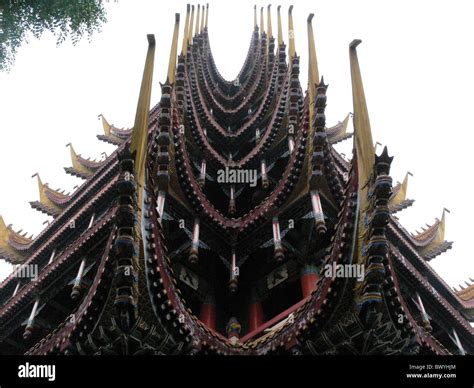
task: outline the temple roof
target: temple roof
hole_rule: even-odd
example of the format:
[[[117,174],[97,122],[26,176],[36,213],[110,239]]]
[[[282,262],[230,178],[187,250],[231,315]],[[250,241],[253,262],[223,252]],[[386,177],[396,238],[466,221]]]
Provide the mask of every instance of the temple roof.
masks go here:
[[[132,133],[132,129],[123,129],[125,128],[120,129],[114,126],[115,125],[110,125],[102,114],[98,115],[102,120],[103,129],[104,131],[104,135],[97,135],[97,138],[106,142],[110,143],[114,145],[119,145],[123,143]]]
[[[392,213],[395,213],[410,206],[414,203],[415,200],[407,199],[406,194],[407,196],[408,176],[413,174],[408,171],[402,183],[398,182],[399,183],[393,187],[392,194],[389,200],[389,207]]]
[[[458,291],[455,287],[454,290],[457,296],[464,301],[473,301],[474,299],[474,280],[473,278],[469,278],[470,283],[467,281],[465,282],[466,286],[460,285],[459,286],[460,289]]]
[[[31,207],[42,212],[54,217],[61,213],[64,208],[65,208],[71,197],[69,193],[64,193],[64,190],[55,190],[50,188],[47,183],[43,183],[40,178],[39,174],[34,174],[33,177],[37,176],[39,195],[39,201],[34,201],[30,202]]]
[[[103,165],[104,161],[100,161],[88,159],[83,158],[82,156],[77,154],[73,147],[71,143],[67,145],[70,149],[70,153],[71,157],[72,167],[65,167],[65,171],[70,174],[81,178],[86,179],[93,175],[93,174],[99,167]]]
[[[409,173],[393,188],[389,170],[393,159],[385,146],[381,155],[376,155],[356,48],[361,41],[355,39],[349,46],[354,114],[349,113],[342,122],[327,128],[325,115],[327,86],[318,72],[311,13],[308,19],[309,85],[305,94],[299,80],[299,58],[295,53],[292,16],[289,9],[289,62],[286,55],[278,6],[278,46],[275,50],[269,7],[266,30],[261,7],[260,28],[255,8],[255,28],[246,60],[236,81],[225,81],[216,69],[207,34],[207,15],[198,6],[195,28],[188,4],[182,54],[176,57],[180,15],[176,15],[167,75],[158,104],[150,110],[155,44],[154,35],[148,35],[148,48],[133,129],[118,129],[101,116],[104,133],[97,138],[119,146],[105,161],[85,159],[69,144],[72,166],[64,170],[87,181],[71,195],[51,188],[36,173],[40,198],[30,206],[56,218],[36,239],[14,231],[0,216],[0,257],[12,263],[39,264],[39,280],[21,288],[13,273],[3,284],[4,303],[0,310],[0,331],[10,330],[19,338],[33,328],[38,336],[32,344],[19,344],[19,349],[30,348],[35,353],[64,352],[77,343],[79,351],[89,352],[78,337],[93,341],[93,334],[110,315],[126,313],[129,319],[120,320],[120,331],[140,315],[159,336],[161,331],[177,343],[195,333],[190,347],[205,352],[266,354],[280,352],[282,344],[298,344],[333,337],[325,327],[339,325],[335,337],[346,331],[340,313],[354,315],[357,331],[371,330],[369,317],[360,306],[381,306],[385,313],[379,315],[391,325],[397,320],[397,343],[402,332],[407,345],[399,351],[412,351],[407,342],[419,344],[425,352],[449,353],[449,333],[442,338],[423,329],[409,303],[414,290],[423,297],[432,319],[457,329],[463,341],[473,331],[464,317],[473,316],[474,284],[455,292],[439,278],[427,262],[452,246],[445,238],[445,213],[420,233],[410,234],[392,214],[414,203],[406,198]],[[247,272],[237,291],[244,297],[256,295],[253,285],[262,283],[282,263],[295,268],[290,280],[297,287],[306,268],[326,264],[356,263],[368,266],[364,280],[356,283],[346,277],[320,276],[315,288],[289,309],[270,319],[263,335],[247,334],[231,344],[222,331],[200,319],[194,305],[208,300],[205,294],[222,272],[207,273],[207,262],[223,263],[231,281],[236,280],[235,268]],[[219,182],[214,173],[228,166],[260,170],[258,187]],[[62,287],[76,284],[76,280],[86,290],[72,311],[76,319],[72,326],[63,316],[44,319],[58,309],[57,301],[68,294]],[[196,277],[206,286],[184,290],[176,268],[185,268],[191,256],[186,252],[193,244],[212,253],[202,253],[201,264],[193,262]],[[147,280],[132,286],[114,267],[128,245],[143,265],[136,267],[138,279]],[[23,308],[38,305],[39,295],[47,309],[35,325],[22,329]],[[228,310],[215,309],[221,320],[232,308],[232,291],[226,292],[227,278],[212,285],[212,293],[218,292]],[[333,144],[353,136],[354,158],[347,161],[333,148]],[[195,230],[174,228],[176,220],[194,220]],[[357,343],[351,328],[346,342],[339,344],[343,352]],[[266,305],[275,304],[268,284],[259,296],[267,296]],[[113,289],[127,290],[128,300],[112,293]],[[182,292],[191,293],[193,304],[186,305]],[[80,227],[71,233],[67,222],[74,220]],[[354,134],[347,132],[350,117],[354,122]],[[68,317],[70,302],[68,298],[63,313]],[[151,312],[142,315],[143,300]],[[288,215],[294,225],[284,229]],[[43,291],[59,291],[53,298]],[[321,340],[314,349],[326,349]],[[313,223],[320,237],[315,239]]]
[[[25,252],[30,246],[33,240],[32,236],[27,237],[27,232],[21,234],[21,230],[16,232],[12,229],[12,225],[6,225],[4,221],[2,216],[0,216],[0,257],[6,261],[12,264],[19,264],[24,260],[25,256]]]
[[[347,129],[351,113],[349,113],[344,120],[331,127],[327,128],[327,133],[328,139],[331,144],[335,144],[349,138],[353,136],[353,134],[351,133],[347,133]]]
[[[441,220],[437,218],[433,224],[427,228],[422,228],[422,231],[414,235],[413,234],[413,239],[420,249],[421,255],[428,261],[432,259],[441,253],[451,248],[453,242],[449,242],[444,239],[445,231],[445,214],[448,209],[444,209]]]

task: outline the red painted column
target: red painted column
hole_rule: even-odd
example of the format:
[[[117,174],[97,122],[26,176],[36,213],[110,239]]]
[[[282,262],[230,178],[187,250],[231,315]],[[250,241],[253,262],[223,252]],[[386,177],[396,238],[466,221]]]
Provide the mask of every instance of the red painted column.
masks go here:
[[[301,274],[301,286],[302,290],[303,298],[305,298],[310,295],[312,291],[316,289],[317,285],[317,281],[319,280],[319,272],[316,266],[312,265],[307,265],[303,267]]]
[[[200,320],[209,328],[216,331],[216,308],[215,301],[212,295],[208,295],[208,297],[204,301],[201,306],[200,315]]]
[[[259,327],[264,323],[264,317],[263,308],[261,302],[255,294],[253,294],[251,298],[249,310],[249,332],[251,332],[255,330]]]

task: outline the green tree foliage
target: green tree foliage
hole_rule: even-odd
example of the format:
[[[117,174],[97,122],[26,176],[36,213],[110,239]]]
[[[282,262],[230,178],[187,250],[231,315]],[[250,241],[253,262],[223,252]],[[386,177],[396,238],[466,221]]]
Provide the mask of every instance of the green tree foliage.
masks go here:
[[[8,71],[15,60],[16,52],[23,42],[28,43],[28,37],[32,35],[39,39],[44,31],[51,31],[57,38],[57,45],[61,44],[69,37],[74,45],[86,34],[90,40],[93,33],[100,30],[101,25],[107,21],[106,13],[101,0],[0,0],[0,71]]]

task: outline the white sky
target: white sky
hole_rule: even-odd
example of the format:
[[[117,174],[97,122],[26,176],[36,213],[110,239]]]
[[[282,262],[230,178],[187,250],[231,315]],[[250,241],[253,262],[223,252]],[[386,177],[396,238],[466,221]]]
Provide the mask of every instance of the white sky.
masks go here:
[[[390,154],[395,156],[392,166],[393,181],[402,180],[406,171],[414,173],[409,182],[408,197],[417,200],[413,206],[398,215],[410,232],[441,216],[443,206],[451,210],[447,217],[446,239],[455,241],[453,249],[435,259],[431,264],[450,285],[456,285],[474,276],[474,264],[472,256],[472,223],[473,215],[471,197],[474,187],[470,173],[473,132],[472,118],[474,81],[474,52],[472,48],[474,1],[442,1],[403,0],[391,1],[332,1],[280,1],[272,6],[273,33],[276,37],[276,5],[282,5],[284,39],[287,43],[287,9],[292,2],[297,54],[301,55],[301,81],[306,86],[307,62],[307,43],[306,20],[309,13],[315,13],[313,24],[320,72],[330,86],[328,90],[327,123],[332,126],[352,110],[348,45],[355,37],[364,40],[358,49],[374,140],[388,146]],[[51,187],[71,190],[83,180],[66,175],[63,168],[71,165],[66,144],[72,142],[77,152],[87,157],[100,158],[101,151],[110,153],[113,147],[95,138],[103,130],[96,116],[100,113],[119,128],[132,126],[147,46],[146,33],[154,33],[157,43],[152,104],[159,100],[159,82],[165,80],[175,12],[181,13],[180,35],[184,27],[186,1],[120,0],[107,6],[109,22],[88,42],[86,38],[75,47],[68,42],[57,48],[52,34],[45,34],[40,40],[32,39],[19,50],[15,64],[9,74],[0,74],[0,212],[6,223],[37,235],[44,227],[43,223],[48,217],[30,208],[28,202],[38,198],[36,180],[30,178],[36,171]],[[253,1],[210,1],[209,28],[212,49],[221,74],[228,79],[234,79],[243,64],[253,29]],[[10,272],[9,266],[0,262],[0,280]],[[349,156],[352,143],[350,139],[340,148]],[[265,26],[267,3],[257,3],[258,7],[265,6]]]

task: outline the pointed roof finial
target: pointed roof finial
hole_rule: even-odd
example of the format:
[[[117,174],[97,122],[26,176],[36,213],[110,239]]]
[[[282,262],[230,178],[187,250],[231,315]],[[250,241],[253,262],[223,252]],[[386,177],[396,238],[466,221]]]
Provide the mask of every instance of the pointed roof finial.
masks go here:
[[[264,23],[264,7],[261,7],[260,18],[260,36],[263,36],[264,30],[265,32]]]
[[[389,203],[390,207],[395,207],[401,204],[406,200],[407,192],[408,180],[408,176],[413,176],[412,172],[407,172],[402,183],[399,186],[399,188],[397,192],[390,198]]]
[[[438,226],[438,231],[436,239],[436,241],[438,244],[442,244],[444,241],[445,236],[446,218],[446,212],[450,214],[450,210],[446,208],[443,208],[442,216]]]
[[[182,55],[186,56],[187,55],[188,37],[189,20],[190,16],[190,4],[187,4],[186,12],[186,16],[184,29],[182,45],[182,52],[181,50]]]
[[[319,84],[319,74],[315,47],[314,36],[313,32],[312,21],[314,14],[311,13],[308,17],[307,21],[308,43],[309,67],[309,72],[308,76],[310,101],[310,104],[313,104],[316,91],[316,84]]]
[[[42,181],[40,177],[39,173],[35,173],[30,177],[35,178],[35,177],[37,178],[38,188],[40,192],[40,197],[41,195],[41,193],[45,185]]]
[[[33,236],[27,237],[27,232],[21,234],[22,230],[15,232],[12,227],[12,224],[6,225],[2,216],[0,216],[0,249],[2,253],[0,257],[6,261],[12,264],[21,264],[25,259],[25,254],[19,251],[12,246],[10,242],[14,242],[15,246],[21,245],[25,247],[29,246],[33,240]]]
[[[59,212],[63,209],[58,205],[57,201],[53,201],[51,198],[51,193],[59,200],[68,198],[68,194],[63,194],[65,193],[50,188],[47,183],[43,183],[38,173],[32,174],[32,178],[36,177],[37,179],[39,195],[39,203],[49,209],[54,213]],[[35,202],[30,202],[31,205]]]
[[[366,101],[356,48],[362,41],[357,39],[350,43],[349,50],[351,71],[354,115],[353,117],[354,129],[354,146],[357,158],[358,167],[359,187],[365,187],[373,168],[375,159],[374,146]]]
[[[343,121],[343,133],[345,134],[347,131],[349,120],[352,115],[352,114],[350,111],[346,116],[344,120]]]
[[[422,247],[420,252],[424,259],[428,261],[433,259],[433,258],[446,250],[451,248],[452,242],[445,241],[446,212],[451,212],[444,207],[442,215],[441,220],[437,218],[435,223],[434,223],[426,229],[422,228],[423,232],[419,232],[413,237],[417,240],[424,243],[423,247]]]
[[[408,176],[412,176],[414,175],[410,172],[408,170],[401,185],[401,190],[402,188],[405,198],[406,196],[408,181]]]
[[[208,21],[209,9],[209,5],[207,2],[206,7],[206,11],[205,26],[206,31],[208,27]]]
[[[0,247],[5,249],[9,247],[9,237],[11,230],[11,224],[7,226],[2,216],[0,214]]]
[[[148,43],[148,47],[142,80],[137,106],[130,147],[130,151],[135,154],[135,162],[134,166],[135,170],[135,175],[138,179],[138,183],[143,187],[145,172],[145,160],[147,145],[148,129],[149,113],[151,96],[155,47],[156,44],[154,35],[151,34],[147,35]]]
[[[200,32],[202,34],[204,30],[205,16],[205,7],[206,6],[202,5],[202,13],[201,17]]]
[[[314,14],[310,13],[308,17],[308,56],[309,60],[308,69],[308,81],[309,103],[310,119],[310,123],[312,123],[314,98],[316,94],[316,84],[319,84],[319,79],[318,62],[316,58],[316,49],[314,45],[313,24],[311,23],[313,19]],[[320,82],[323,83],[323,80]]]
[[[199,30],[200,16],[200,10],[201,6],[199,4],[197,7],[196,23],[195,26],[195,35],[196,37],[199,33],[200,29]]]
[[[271,4],[269,4],[267,8],[267,42],[269,42],[270,38],[272,38],[273,37],[272,32],[271,13]]]
[[[294,30],[292,14],[293,6],[292,4],[289,8],[288,14],[289,26],[289,47],[288,52],[289,54],[290,64],[292,63],[291,61],[293,57],[294,57],[296,53],[295,48],[295,43]]]
[[[102,114],[99,114],[98,118],[102,120],[102,122],[104,133],[106,136],[110,135],[110,133],[111,125],[110,125]]]
[[[175,17],[175,23],[171,48],[170,53],[168,69],[167,82],[169,84],[174,84],[175,79],[176,67],[177,51],[179,32],[179,28],[180,14],[176,12]]]
[[[191,8],[191,15],[189,23],[188,32],[188,45],[191,45],[193,42],[193,34],[194,16],[194,5],[192,5]]]
[[[79,156],[74,149],[72,143],[69,143],[65,146],[70,148],[70,153],[72,165],[73,169],[74,169],[83,174],[86,176],[91,175],[91,171],[87,169],[82,165],[79,162]]]
[[[78,155],[77,154],[74,149],[72,143],[68,143],[67,145],[66,143],[66,147],[69,147],[71,156],[72,159],[76,159]]]
[[[255,31],[258,27],[257,18],[257,5],[254,5],[254,29]]]
[[[278,45],[284,44],[283,43],[282,26],[280,8],[281,10],[281,8],[280,4],[277,8],[277,14],[278,32]]]

